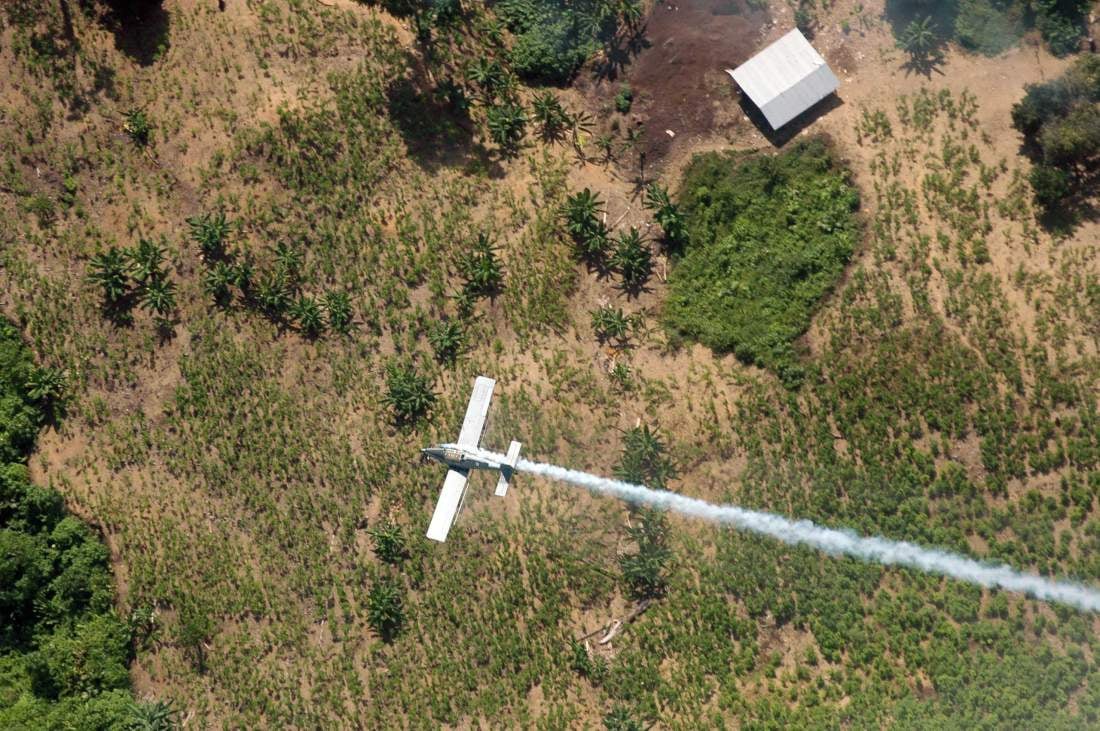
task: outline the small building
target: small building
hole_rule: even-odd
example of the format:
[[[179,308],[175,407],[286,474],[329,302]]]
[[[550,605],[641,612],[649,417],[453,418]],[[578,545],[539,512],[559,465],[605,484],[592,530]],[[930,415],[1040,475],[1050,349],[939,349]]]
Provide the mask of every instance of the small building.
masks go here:
[[[823,58],[811,45],[796,27],[735,69],[727,71],[742,90],[763,114],[773,130],[777,130],[837,90],[840,83]]]

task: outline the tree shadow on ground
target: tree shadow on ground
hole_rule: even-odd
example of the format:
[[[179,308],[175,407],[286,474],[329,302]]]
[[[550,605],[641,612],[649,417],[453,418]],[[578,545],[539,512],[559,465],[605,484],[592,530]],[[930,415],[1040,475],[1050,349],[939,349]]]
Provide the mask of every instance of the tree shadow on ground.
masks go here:
[[[425,92],[412,78],[402,78],[391,85],[387,93],[387,106],[389,116],[406,145],[411,158],[427,171],[435,171],[445,167],[463,167],[483,172],[493,179],[504,175],[503,168],[488,149],[474,138],[475,127],[462,101],[449,96],[439,85]]]
[[[749,120],[770,143],[777,148],[781,148],[805,130],[821,117],[844,104],[843,100],[834,92],[784,125],[778,130],[774,130],[757,106],[744,93],[740,93],[740,107]]]
[[[592,75],[597,80],[615,81],[630,63],[644,50],[650,47],[652,43],[645,37],[646,27],[644,23],[631,33],[616,36],[607,42],[601,55],[593,62]]]
[[[103,23],[114,33],[116,49],[143,66],[148,66],[162,56],[169,46],[169,14],[164,8],[161,0],[104,0],[108,9],[103,18]]]

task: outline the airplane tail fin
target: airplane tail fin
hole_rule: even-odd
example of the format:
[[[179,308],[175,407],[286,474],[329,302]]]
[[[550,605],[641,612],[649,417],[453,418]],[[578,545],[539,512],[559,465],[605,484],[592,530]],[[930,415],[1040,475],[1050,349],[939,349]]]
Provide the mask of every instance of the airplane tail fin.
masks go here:
[[[521,447],[521,443],[516,441],[512,441],[508,449],[507,454],[502,466],[494,494],[499,497],[505,497],[516,463],[517,465]]]

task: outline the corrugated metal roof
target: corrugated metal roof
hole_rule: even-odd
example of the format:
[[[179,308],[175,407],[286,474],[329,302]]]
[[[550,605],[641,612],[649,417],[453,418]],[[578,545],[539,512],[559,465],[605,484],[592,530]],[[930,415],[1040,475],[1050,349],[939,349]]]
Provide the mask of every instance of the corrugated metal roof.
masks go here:
[[[728,72],[764,115],[773,129],[778,129],[837,89],[839,82],[822,57],[796,28],[771,44],[736,69]]]

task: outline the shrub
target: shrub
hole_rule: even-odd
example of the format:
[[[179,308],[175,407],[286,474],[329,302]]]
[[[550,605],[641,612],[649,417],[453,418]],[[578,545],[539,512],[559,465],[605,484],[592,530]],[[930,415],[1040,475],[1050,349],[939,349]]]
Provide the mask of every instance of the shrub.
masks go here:
[[[989,56],[997,55],[1011,46],[1021,37],[1023,31],[1019,13],[1004,10],[996,5],[990,0],[960,0],[955,21],[955,36],[963,46]]]
[[[384,401],[392,410],[399,424],[415,422],[425,415],[434,404],[436,396],[427,377],[420,374],[412,364],[402,364],[394,363],[387,367],[387,393],[384,397]]]
[[[1061,205],[1070,192],[1070,179],[1066,172],[1057,168],[1045,165],[1036,165],[1030,170],[1029,179],[1037,203],[1047,210],[1055,209]]]
[[[144,147],[150,142],[152,127],[151,123],[144,111],[139,109],[131,109],[124,114],[123,129],[133,142],[139,146]]]
[[[369,591],[367,601],[367,612],[369,625],[386,641],[390,641],[399,632],[404,619],[402,593],[400,588],[395,581],[387,579],[379,579],[373,584]]]
[[[805,141],[777,156],[742,157],[735,154],[706,154],[695,157],[685,175],[681,197],[688,233],[688,246],[670,273],[666,322],[677,333],[700,341],[718,351],[733,352],[742,360],[772,368],[786,384],[797,385],[801,376],[792,344],[808,327],[813,310],[838,279],[853,250],[858,231],[854,212],[860,203],[856,192],[822,140]]]
[[[629,84],[622,84],[614,99],[614,105],[616,110],[623,114],[628,114],[632,106],[633,98],[633,92]]]

